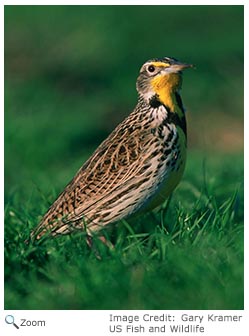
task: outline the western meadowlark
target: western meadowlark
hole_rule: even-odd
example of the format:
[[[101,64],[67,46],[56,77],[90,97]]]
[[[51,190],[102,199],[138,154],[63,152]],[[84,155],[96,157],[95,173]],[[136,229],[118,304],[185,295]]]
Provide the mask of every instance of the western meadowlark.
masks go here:
[[[133,112],[122,122],[115,129],[86,162],[48,210],[38,226],[31,235],[39,239],[48,231],[51,235],[66,234],[78,230],[83,230],[89,235],[112,223],[127,217],[136,212],[152,209],[164,202],[178,184],[184,171],[186,156],[186,121],[182,101],[179,93],[182,82],[182,70],[193,66],[180,62],[173,58],[165,57],[148,60],[141,68],[136,85],[138,93],[138,102]]]

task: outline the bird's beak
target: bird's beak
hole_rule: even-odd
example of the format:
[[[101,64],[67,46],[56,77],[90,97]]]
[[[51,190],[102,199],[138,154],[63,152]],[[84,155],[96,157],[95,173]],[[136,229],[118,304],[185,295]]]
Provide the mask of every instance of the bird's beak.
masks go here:
[[[180,63],[177,62],[177,63],[171,65],[172,70],[176,72],[181,71],[187,68],[194,68],[194,65],[190,64],[182,63],[178,62]]]

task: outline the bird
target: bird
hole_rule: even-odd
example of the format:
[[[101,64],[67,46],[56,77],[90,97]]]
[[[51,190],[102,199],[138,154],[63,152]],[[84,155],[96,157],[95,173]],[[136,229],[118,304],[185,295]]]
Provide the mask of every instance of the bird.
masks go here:
[[[91,156],[82,166],[73,178],[50,207],[37,226],[31,233],[31,237],[38,240],[45,235],[55,236],[73,233],[77,231],[83,231],[89,236],[121,220],[136,214],[144,213],[158,207],[169,197],[180,181],[184,171],[186,161],[187,139],[187,132],[185,112],[180,93],[182,85],[182,71],[193,66],[192,64],[183,63],[174,58],[168,57],[150,59],[144,63],[140,70],[136,84],[138,95],[137,103],[134,109],[112,132],[98,147]]]

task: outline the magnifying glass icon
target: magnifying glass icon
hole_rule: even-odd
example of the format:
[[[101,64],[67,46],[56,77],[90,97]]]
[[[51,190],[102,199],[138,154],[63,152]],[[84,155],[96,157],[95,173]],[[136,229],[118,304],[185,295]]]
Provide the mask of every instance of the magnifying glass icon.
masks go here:
[[[14,316],[10,315],[7,315],[5,318],[5,322],[8,324],[13,324],[18,330],[19,328],[20,327],[16,325],[14,321]]]

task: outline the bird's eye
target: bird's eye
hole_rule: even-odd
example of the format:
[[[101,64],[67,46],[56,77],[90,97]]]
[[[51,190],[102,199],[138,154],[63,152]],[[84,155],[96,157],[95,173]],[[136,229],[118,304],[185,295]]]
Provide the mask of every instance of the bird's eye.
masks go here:
[[[148,71],[151,73],[153,73],[155,71],[155,67],[153,65],[149,65],[148,67]]]

